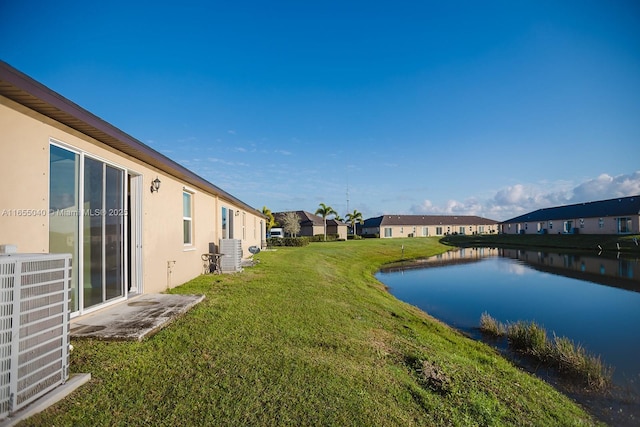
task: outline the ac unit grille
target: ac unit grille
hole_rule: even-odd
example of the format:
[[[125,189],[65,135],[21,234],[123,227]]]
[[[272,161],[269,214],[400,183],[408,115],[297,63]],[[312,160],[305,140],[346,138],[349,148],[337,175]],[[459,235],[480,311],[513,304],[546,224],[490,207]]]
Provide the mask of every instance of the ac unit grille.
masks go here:
[[[242,251],[242,241],[239,239],[220,239],[220,253],[224,255],[221,259],[221,268],[222,272],[234,272],[241,271]]]
[[[24,254],[0,255],[0,418],[6,417],[67,380],[68,373],[69,315],[69,306],[71,271],[71,255],[54,254],[28,255]]]

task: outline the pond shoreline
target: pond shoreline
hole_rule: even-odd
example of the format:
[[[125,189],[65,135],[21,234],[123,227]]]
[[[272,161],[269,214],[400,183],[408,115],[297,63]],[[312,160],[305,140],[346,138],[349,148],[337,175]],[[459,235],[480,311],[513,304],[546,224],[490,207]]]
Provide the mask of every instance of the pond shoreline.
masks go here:
[[[605,391],[590,390],[572,379],[559,375],[554,369],[507,348],[506,342],[499,343],[496,339],[489,339],[480,332],[479,326],[469,327],[468,321],[463,321],[459,324],[434,313],[429,304],[439,304],[422,295],[422,298],[427,300],[427,306],[422,306],[415,301],[402,297],[395,292],[393,285],[378,277],[395,297],[411,304],[416,305],[424,311],[446,323],[466,336],[491,346],[504,357],[520,368],[539,377],[586,408],[601,421],[615,425],[637,425],[640,415],[640,396],[635,390],[638,379],[629,378],[626,387],[623,382],[618,381]],[[474,245],[454,248],[450,251],[433,257],[408,259],[384,265],[378,272],[383,274],[396,273],[417,273],[413,270],[430,269],[446,266],[463,266],[481,261],[482,257],[475,255],[480,248]],[[623,284],[625,278],[610,278],[606,280],[593,280],[592,283],[635,292],[640,292],[637,279],[632,280],[630,285]],[[633,251],[628,251],[622,254],[603,253],[596,262],[617,262],[621,259],[632,259],[633,270],[637,270],[637,259],[634,260]],[[533,251],[535,257],[567,251],[567,247],[557,247],[540,248],[539,252]],[[581,262],[595,255],[593,250],[576,251],[573,247],[570,252],[577,253],[575,260],[568,258],[572,262]],[[493,248],[488,257],[498,257],[508,251],[503,248]],[[560,274],[536,266],[526,265],[543,273]],[[523,245],[511,252],[522,255]],[[512,257],[514,261],[526,264],[526,262]],[[579,280],[585,280],[584,277],[573,277]],[[607,269],[612,271],[616,268],[608,266]],[[579,271],[574,276],[584,274]],[[486,289],[487,294],[493,292]],[[512,321],[519,320],[513,317]],[[571,277],[570,273],[565,277]]]

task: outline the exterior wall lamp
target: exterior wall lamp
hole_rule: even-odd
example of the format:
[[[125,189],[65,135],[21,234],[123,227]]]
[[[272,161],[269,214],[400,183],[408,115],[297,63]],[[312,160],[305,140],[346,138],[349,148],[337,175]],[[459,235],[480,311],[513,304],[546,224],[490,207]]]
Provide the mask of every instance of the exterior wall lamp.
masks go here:
[[[150,189],[151,193],[156,192],[158,192],[160,187],[161,182],[157,177],[156,179],[152,181]]]

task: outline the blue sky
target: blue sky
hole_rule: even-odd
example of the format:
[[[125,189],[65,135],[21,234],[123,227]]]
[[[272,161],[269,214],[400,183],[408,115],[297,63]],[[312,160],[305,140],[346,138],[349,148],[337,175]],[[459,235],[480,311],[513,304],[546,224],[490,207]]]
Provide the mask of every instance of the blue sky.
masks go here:
[[[258,209],[315,211],[322,202],[345,214],[355,208],[366,218],[383,214],[473,214],[503,220],[540,207],[640,194],[640,3],[636,1],[348,1],[225,1],[183,2],[108,1],[0,1],[0,58],[35,79]]]

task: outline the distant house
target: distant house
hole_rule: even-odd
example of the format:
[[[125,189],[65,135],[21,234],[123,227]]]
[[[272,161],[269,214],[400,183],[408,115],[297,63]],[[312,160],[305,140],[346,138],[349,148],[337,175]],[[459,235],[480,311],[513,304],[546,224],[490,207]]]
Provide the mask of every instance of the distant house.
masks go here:
[[[299,218],[300,222],[300,232],[297,236],[304,236],[311,237],[317,235],[324,235],[324,222],[322,217],[305,211],[300,210],[295,212]],[[333,219],[327,219],[327,235],[335,235],[340,239],[347,239],[347,224]],[[276,222],[281,225],[283,224],[282,218],[286,212],[275,212],[274,217]]]
[[[640,234],[640,195],[633,196],[540,209],[502,222],[500,226],[502,233],[509,234],[578,234]]]
[[[249,246],[260,246],[266,227],[266,218],[261,212],[86,110],[0,60],[0,182],[4,183],[0,196],[0,245],[16,245],[19,253],[67,253],[72,255],[71,311],[73,317],[94,311],[137,294],[163,292],[203,273],[202,255],[211,252],[223,240],[241,240],[242,257],[250,258]]]
[[[361,234],[366,237],[394,238],[407,237],[418,237],[441,236],[453,234],[461,234],[465,235],[498,233],[498,221],[476,216],[449,216],[427,215],[384,215],[377,217],[366,219],[361,229]]]

